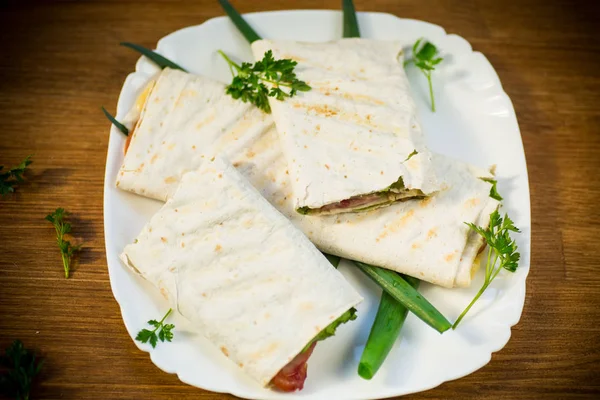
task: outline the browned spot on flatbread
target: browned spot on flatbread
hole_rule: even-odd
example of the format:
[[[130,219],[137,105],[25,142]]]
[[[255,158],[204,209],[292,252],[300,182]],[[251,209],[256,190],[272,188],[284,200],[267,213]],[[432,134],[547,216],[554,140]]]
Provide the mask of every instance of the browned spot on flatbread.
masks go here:
[[[472,208],[477,206],[478,205],[480,201],[479,198],[470,198],[465,202],[465,206],[468,208]]]
[[[143,168],[145,164],[143,163],[142,162],[136,170],[136,172],[142,172]]]
[[[209,117],[204,120],[200,122],[196,125],[196,129],[199,130],[203,128],[205,126],[209,124],[214,121],[216,117],[216,113],[212,113]]]
[[[164,243],[167,243],[168,241],[166,237],[161,237],[161,241]]]
[[[343,96],[346,99],[356,101],[361,101],[371,103],[377,105],[382,105],[386,104],[382,101],[373,97],[361,94],[358,94],[344,93]]]
[[[157,160],[159,156],[158,154],[154,154],[151,159],[150,162],[150,164],[152,164]]]
[[[174,143],[170,144],[167,148],[168,150],[172,150],[175,146],[175,144]]]
[[[195,150],[196,150],[196,146],[194,145],[192,145],[192,149]]]
[[[222,250],[222,246],[218,244],[216,245],[214,250],[217,252],[221,251]]]
[[[166,184],[170,184],[175,183],[177,182],[177,178],[173,176],[170,176],[166,178],[165,177],[164,181]]]
[[[228,357],[229,355],[228,349],[224,346],[221,346],[220,349],[224,355]]]
[[[429,239],[433,239],[431,238],[436,237],[438,236],[437,229],[439,228],[431,228],[427,233],[427,238]]]
[[[246,153],[246,156],[251,159],[252,158],[256,155],[256,153],[250,150],[249,149]]]
[[[271,314],[267,312],[268,313],[265,313],[264,317],[265,319],[269,319],[271,316]]]
[[[338,114],[339,110],[335,108],[328,105],[310,105],[306,106],[302,104],[296,103],[293,107],[300,108],[306,108],[306,112],[313,112],[319,115],[326,117],[330,117],[334,116]]]
[[[244,366],[244,364],[240,362],[239,364],[238,362],[238,366],[241,368],[245,367]]]
[[[162,296],[166,299],[168,299],[168,293],[165,288],[160,288],[160,292]]]
[[[415,250],[421,247],[421,244],[417,242],[414,242],[411,246],[411,248]]]
[[[220,172],[218,175],[218,178],[222,178],[223,176]]]
[[[419,207],[426,207],[432,202],[433,198],[433,196],[431,196],[419,201]]]
[[[327,164],[324,165],[326,169],[330,170],[330,166]]]
[[[391,233],[394,233],[403,228],[414,215],[414,210],[411,210],[401,216],[399,220],[390,223],[385,225],[383,232],[377,237],[376,242],[386,237]]]
[[[286,175],[289,175],[289,171],[287,169],[285,172]]]
[[[234,162],[232,165],[236,168],[237,168],[242,164],[239,162]]]
[[[320,128],[320,124],[317,124],[316,126],[316,130],[319,131],[320,131],[321,127]]]
[[[453,252],[448,254],[444,256],[444,260],[447,262],[450,262],[457,256],[458,252],[459,251],[455,251]]]
[[[175,272],[176,270],[176,268],[174,267],[170,267],[167,269],[171,272]]]
[[[384,175],[384,172],[382,171],[380,171],[380,175]]]
[[[184,248],[185,247],[185,243],[183,242],[181,242],[181,247]]]

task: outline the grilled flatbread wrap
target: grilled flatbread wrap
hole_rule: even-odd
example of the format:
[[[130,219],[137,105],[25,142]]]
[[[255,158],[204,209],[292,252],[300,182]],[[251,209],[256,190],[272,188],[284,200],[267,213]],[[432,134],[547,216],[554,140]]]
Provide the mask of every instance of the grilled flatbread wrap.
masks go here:
[[[365,212],[323,216],[301,215],[295,211],[291,174],[280,146],[280,141],[271,117],[252,106],[232,99],[225,93],[224,85],[207,78],[165,68],[149,95],[117,179],[117,187],[163,201],[171,196],[185,171],[197,168],[207,154],[224,154],[264,197],[295,224],[320,249],[329,253],[394,270],[445,287],[470,286],[475,258],[482,244],[480,236],[470,232],[464,221],[483,226],[488,224],[489,215],[500,203],[489,197],[490,185],[479,178],[491,176],[489,172],[439,154],[432,155],[432,164],[440,178],[440,192],[428,198],[394,203],[390,206]],[[200,115],[215,115],[212,119],[199,124]],[[179,100],[181,106],[173,107],[171,98]]]
[[[198,170],[184,174],[175,193],[143,229],[133,244],[126,246],[121,256],[125,264],[156,286],[181,314],[194,323],[198,330],[249,375],[263,385],[267,385],[276,374],[302,351],[319,332],[363,299],[305,236],[263,198],[249,182],[228,163],[217,157],[204,161]]]
[[[294,206],[299,212],[307,214],[331,214],[369,209],[390,204],[401,199],[426,196],[440,189],[431,165],[431,156],[424,143],[409,85],[402,63],[402,45],[398,42],[361,39],[345,39],[326,43],[311,43],[263,40],[254,42],[252,48],[256,60],[260,60],[269,49],[276,59],[292,59],[298,63],[295,68],[298,78],[306,82],[312,89],[281,101],[271,97],[269,101],[291,178]]]

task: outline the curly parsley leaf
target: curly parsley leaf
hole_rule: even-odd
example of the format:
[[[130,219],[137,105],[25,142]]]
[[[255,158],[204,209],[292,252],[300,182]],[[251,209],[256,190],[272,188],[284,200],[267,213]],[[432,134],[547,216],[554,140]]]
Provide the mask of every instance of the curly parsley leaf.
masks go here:
[[[53,224],[57,235],[57,241],[61,254],[65,274],[65,278],[69,278],[70,268],[72,259],[75,253],[81,249],[81,245],[72,245],[69,240],[65,240],[65,235],[71,232],[71,224],[65,221],[65,219],[69,214],[62,208],[57,208],[54,212],[46,216],[45,219]]]
[[[0,358],[1,363],[7,370],[0,378],[0,393],[6,396],[21,400],[29,399],[30,392],[34,377],[40,373],[44,361],[37,360],[35,353],[30,350],[25,348],[23,344],[20,340],[15,340],[5,351],[5,355]]]
[[[29,155],[18,165],[10,169],[3,173],[4,166],[0,166],[0,195],[5,196],[9,194],[14,192],[16,184],[24,181],[23,175],[28,167],[32,162],[31,157],[33,155]]]
[[[149,343],[154,349],[158,341],[164,342],[166,341],[171,342],[173,338],[172,330],[176,327],[172,324],[164,324],[164,322],[171,313],[173,309],[169,309],[160,321],[155,320],[151,320],[147,322],[147,323],[155,328],[153,330],[145,329],[140,330],[136,336],[136,340],[145,343]]]
[[[431,101],[432,111],[435,112],[435,102],[432,84],[431,73],[435,68],[436,65],[443,61],[443,57],[439,57],[439,53],[437,47],[428,41],[421,38],[414,43],[412,50],[412,59],[405,61],[404,66],[406,66],[412,63],[424,74],[428,82],[429,90]]]
[[[463,318],[488,287],[502,269],[514,272],[517,270],[520,257],[517,246],[513,238],[510,236],[511,232],[520,233],[520,231],[506,213],[504,219],[496,209],[490,216],[490,223],[487,229],[467,222],[468,226],[482,236],[489,247],[488,252],[485,277],[484,283],[479,291],[472,301],[460,315],[454,324],[452,329],[455,329]]]
[[[262,60],[258,61],[254,64],[245,62],[240,65],[231,60],[225,53],[219,50],[219,52],[228,64],[233,77],[232,82],[226,87],[226,93],[233,97],[244,102],[250,102],[267,113],[271,113],[271,108],[269,104],[268,97],[272,97],[282,101],[289,97],[293,97],[299,91],[308,91],[312,88],[304,82],[298,79],[294,70],[297,62],[287,59],[275,60],[271,50],[265,53]],[[266,84],[270,84],[270,90]]]

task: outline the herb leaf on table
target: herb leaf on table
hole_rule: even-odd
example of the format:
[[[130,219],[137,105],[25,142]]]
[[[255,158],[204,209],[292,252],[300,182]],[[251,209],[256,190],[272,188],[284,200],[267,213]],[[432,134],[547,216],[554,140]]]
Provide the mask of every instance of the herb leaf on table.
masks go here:
[[[1,365],[6,368],[7,372],[0,376],[0,393],[18,400],[28,400],[30,395],[31,388],[34,377],[38,375],[44,362],[36,358],[36,355],[30,350],[25,348],[23,344],[20,340],[15,340],[5,351],[5,355],[0,358]]]
[[[64,268],[65,278],[69,278],[70,269],[72,257],[73,257],[75,253],[81,249],[81,245],[72,245],[69,240],[65,240],[65,235],[71,232],[71,224],[64,221],[68,214],[63,208],[57,208],[54,212],[46,216],[45,219],[53,224],[57,235],[57,242],[60,250]]]
[[[32,162],[30,154],[18,165],[4,172],[3,171],[4,166],[0,166],[0,195],[5,196],[9,194],[14,192],[16,184],[24,181],[23,175],[28,167]]]

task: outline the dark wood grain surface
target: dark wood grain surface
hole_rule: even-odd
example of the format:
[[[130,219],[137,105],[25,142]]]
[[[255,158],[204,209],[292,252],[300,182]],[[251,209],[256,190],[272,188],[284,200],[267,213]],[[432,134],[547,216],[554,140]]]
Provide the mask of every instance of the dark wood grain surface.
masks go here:
[[[15,337],[40,350],[47,361],[33,397],[48,399],[232,399],[227,395],[210,393],[183,384],[174,376],[161,372],[135,346],[125,330],[117,304],[111,293],[104,251],[102,193],[109,125],[98,108],[103,104],[113,110],[124,78],[134,67],[137,55],[116,45],[123,39],[152,47],[158,39],[170,32],[223,14],[216,1],[26,1],[2,1],[0,11],[0,164],[13,165],[32,152],[35,158],[27,180],[14,195],[0,200],[0,347],[5,348]],[[491,60],[514,104],[522,132],[530,178],[532,213],[532,259],[522,320],[513,330],[510,342],[487,366],[467,377],[406,398],[415,399],[535,399],[592,398],[600,395],[600,170],[600,8],[591,1],[375,0],[355,2],[358,10],[378,11],[429,21],[463,37]],[[86,244],[71,279],[65,281],[53,230],[43,217],[59,205],[73,212],[75,236]],[[303,8],[339,8],[340,1],[235,1],[242,12]]]

